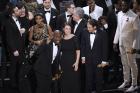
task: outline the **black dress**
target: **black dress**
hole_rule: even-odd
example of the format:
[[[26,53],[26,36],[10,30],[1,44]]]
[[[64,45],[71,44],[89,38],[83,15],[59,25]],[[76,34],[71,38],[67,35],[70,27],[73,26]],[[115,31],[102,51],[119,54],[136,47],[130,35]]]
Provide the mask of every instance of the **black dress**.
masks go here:
[[[79,46],[78,41],[76,36],[75,36],[70,39],[63,39],[61,45],[61,67],[63,72],[62,75],[62,93],[80,93],[80,86],[79,71],[74,71],[74,68],[71,66],[75,63],[76,59],[76,50],[79,50]]]

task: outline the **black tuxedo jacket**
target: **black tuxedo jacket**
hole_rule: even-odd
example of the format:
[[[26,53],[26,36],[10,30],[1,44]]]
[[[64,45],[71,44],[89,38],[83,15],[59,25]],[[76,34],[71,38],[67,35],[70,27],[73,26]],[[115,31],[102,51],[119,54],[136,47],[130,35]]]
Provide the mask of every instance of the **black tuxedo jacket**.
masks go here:
[[[36,63],[35,62],[34,67],[35,71],[36,71],[48,77],[52,77],[53,75],[54,72],[55,74],[59,71],[59,67],[60,55],[60,49],[59,47],[57,55],[54,61],[53,60],[53,64],[52,65],[53,53],[53,42],[50,43],[45,45],[40,46],[38,51],[38,55]]]
[[[51,7],[51,12],[50,23],[49,24],[53,31],[56,30],[56,25],[58,24],[56,24],[58,13],[56,9],[52,8]],[[47,23],[45,15],[44,7],[42,8],[37,10],[38,13],[42,13],[44,17],[45,23]]]
[[[13,56],[13,52],[17,50],[19,51],[19,53],[23,52],[23,51],[25,47],[25,34],[26,33],[22,34],[22,37],[17,26],[13,19],[12,18],[11,16],[6,22],[5,24],[6,36],[6,44],[7,42],[9,52],[12,53]]]
[[[94,43],[92,48],[91,49],[90,40],[90,35],[88,31],[86,29],[82,35],[81,50],[81,56],[86,58],[86,62],[87,64],[92,62],[96,64],[97,65],[101,63],[103,61],[107,61],[108,55],[108,46],[107,33],[103,31],[99,30],[98,29],[95,35],[95,38]]]
[[[115,9],[114,9],[110,12],[109,13],[107,17],[108,17],[108,24],[109,36],[110,42],[114,43],[113,42],[116,31],[117,25],[117,16],[115,12]]]
[[[80,45],[81,43],[81,36],[85,29],[86,29],[87,25],[87,21],[84,19],[82,19],[77,28],[74,34],[78,37],[79,43]]]
[[[61,14],[60,14],[57,19],[57,29],[61,31],[63,31],[63,27],[66,22],[67,22],[66,17],[66,13],[65,12]],[[70,24],[73,30],[74,24],[75,22],[72,20],[74,19],[72,19]]]

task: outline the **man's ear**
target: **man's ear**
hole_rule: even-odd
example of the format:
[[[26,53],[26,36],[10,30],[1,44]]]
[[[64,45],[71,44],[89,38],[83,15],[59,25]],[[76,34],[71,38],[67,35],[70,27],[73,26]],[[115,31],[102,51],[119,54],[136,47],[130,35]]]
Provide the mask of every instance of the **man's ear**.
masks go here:
[[[98,27],[94,26],[94,30],[95,29]]]

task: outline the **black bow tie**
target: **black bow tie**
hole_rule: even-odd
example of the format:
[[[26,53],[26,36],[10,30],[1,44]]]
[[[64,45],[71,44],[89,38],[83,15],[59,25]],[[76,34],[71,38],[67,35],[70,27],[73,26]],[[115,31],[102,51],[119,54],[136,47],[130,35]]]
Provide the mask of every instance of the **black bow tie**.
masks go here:
[[[58,46],[60,44],[55,43],[55,46]]]
[[[120,10],[118,10],[114,12],[116,13],[117,15],[119,11]]]
[[[45,11],[45,13],[50,13],[50,11]]]
[[[72,17],[72,15],[67,15],[67,17]]]
[[[94,32],[88,32],[91,34],[97,34]]]

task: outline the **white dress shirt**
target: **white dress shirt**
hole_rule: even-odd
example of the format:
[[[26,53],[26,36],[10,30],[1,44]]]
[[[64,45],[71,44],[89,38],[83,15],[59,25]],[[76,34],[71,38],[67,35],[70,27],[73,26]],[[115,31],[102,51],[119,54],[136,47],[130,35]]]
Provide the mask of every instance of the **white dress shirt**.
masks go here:
[[[53,43],[53,54],[52,65],[53,63],[53,62],[55,59],[57,55],[58,51],[58,46],[54,44],[56,43]]]
[[[43,4],[43,0],[36,0],[38,4]]]
[[[92,49],[94,42],[95,38],[95,34],[90,34],[90,41],[91,49]]]
[[[79,24],[82,20],[81,18],[77,23],[74,28],[74,33],[75,33]]]
[[[69,12],[64,13],[66,14],[66,21],[68,22],[70,17],[67,16],[72,14],[67,13]]]
[[[50,23],[51,13],[47,13],[49,12],[45,13],[45,17],[48,25]],[[50,9],[46,9],[44,8],[45,11],[51,11],[51,7]]]

